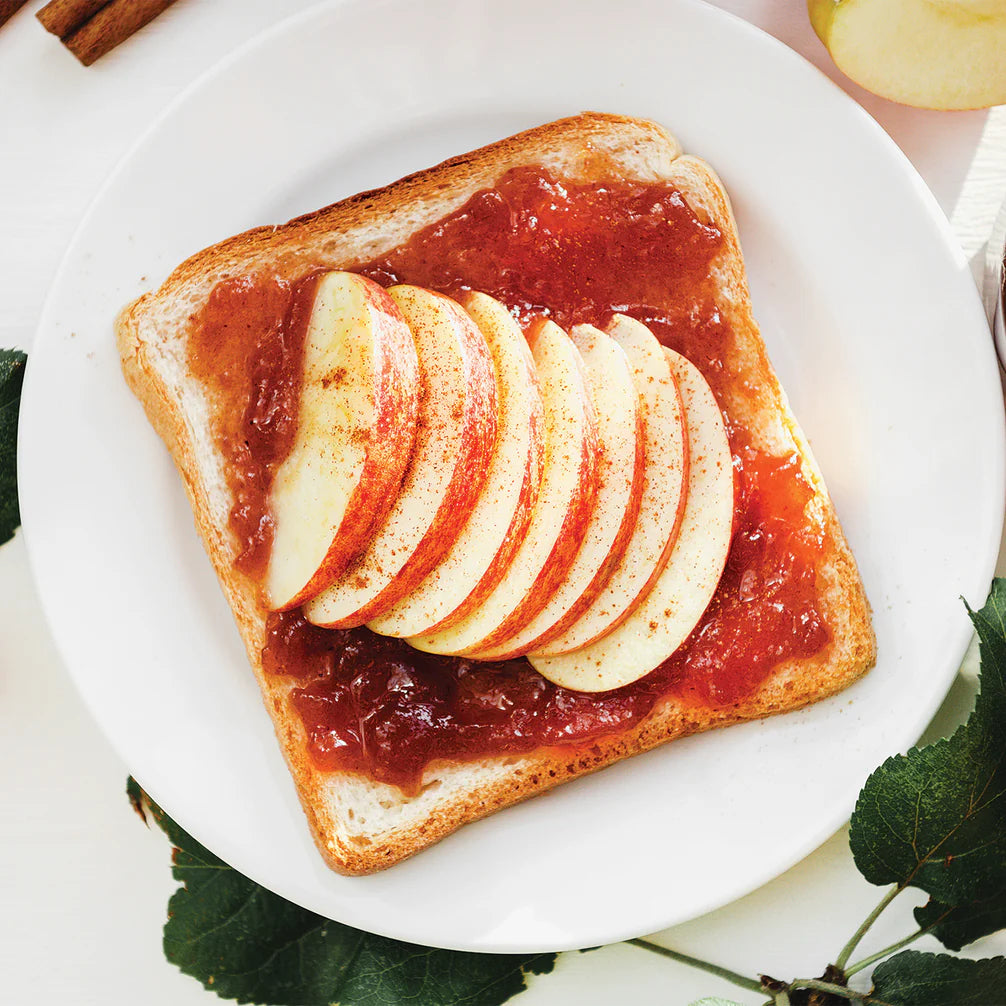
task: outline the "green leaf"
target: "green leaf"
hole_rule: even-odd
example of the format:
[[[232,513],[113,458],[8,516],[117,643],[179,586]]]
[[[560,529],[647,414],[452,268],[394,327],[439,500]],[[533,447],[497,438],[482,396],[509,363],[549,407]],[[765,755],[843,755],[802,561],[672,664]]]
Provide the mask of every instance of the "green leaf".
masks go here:
[[[980,667],[982,687],[977,700],[973,718],[977,718],[982,728],[1002,738],[1002,733],[998,728],[1006,711],[1006,579],[999,578],[993,581],[991,591],[984,607],[976,612],[967,607],[979,638]]]
[[[862,790],[851,820],[850,843],[857,867],[870,883],[919,887],[944,905],[955,906],[989,898],[991,892],[1006,891],[1006,719],[1006,580],[996,580],[985,608],[972,615],[981,643],[981,691],[970,719],[949,738],[889,759],[870,776]]]
[[[391,1006],[407,1003],[411,1006],[497,1006],[526,988],[526,975],[548,973],[553,969],[556,954],[494,955],[437,950],[368,934],[318,916],[264,889],[231,868],[184,832],[130,780],[126,787],[134,806],[145,806],[175,847],[173,874],[183,885],[170,899],[163,945],[167,959],[222,998],[281,1006]]]
[[[1006,927],[1006,896],[1000,893],[994,897],[958,906],[950,906],[931,899],[926,905],[915,909],[914,915],[921,928],[927,929],[949,949],[957,950],[974,941]]]
[[[0,350],[0,545],[10,540],[20,523],[16,474],[16,451],[19,409],[26,357],[24,353],[14,350]]]
[[[874,988],[868,1001],[889,1006],[987,1006],[1006,1002],[1006,958],[1000,957],[976,961],[913,951],[904,951],[877,966],[873,974]]]

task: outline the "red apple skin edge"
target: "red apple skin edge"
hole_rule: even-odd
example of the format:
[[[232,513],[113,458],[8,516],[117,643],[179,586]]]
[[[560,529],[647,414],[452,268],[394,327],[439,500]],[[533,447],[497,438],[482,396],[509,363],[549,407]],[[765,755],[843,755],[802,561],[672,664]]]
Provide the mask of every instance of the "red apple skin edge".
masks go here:
[[[484,659],[503,660],[523,656],[536,650],[562,634],[588,609],[605,585],[621,558],[634,529],[640,511],[645,483],[644,470],[646,453],[645,424],[641,402],[636,411],[633,468],[633,477],[628,500],[620,523],[611,544],[608,554],[581,595],[565,614],[551,626],[535,637],[509,650],[498,648],[484,658],[482,649],[476,656]],[[603,457],[598,457],[598,473],[603,462]],[[571,334],[576,342],[575,328]]]
[[[383,523],[392,507],[410,460],[415,439],[418,408],[417,391],[419,380],[418,365],[413,337],[398,307],[380,285],[362,276],[357,276],[375,321],[375,402],[376,424],[362,474],[347,504],[346,516],[321,564],[302,589],[277,610],[288,610],[296,607],[328,586],[367,545],[373,534]]]
[[[537,656],[555,656],[591,645],[619,627],[629,618],[642,598],[646,596],[665,568],[677,540],[686,506],[690,460],[684,422],[684,409],[678,384],[671,373],[671,380],[677,405],[677,412],[682,438],[681,478],[682,482],[672,523],[659,555],[651,562],[649,576],[636,589],[632,595],[623,599],[620,613],[610,621],[605,620],[594,634],[578,642],[575,646],[556,651],[550,651],[549,646],[575,624],[575,620],[568,621],[562,630],[551,635],[547,641],[537,644],[536,649],[527,651]],[[609,334],[617,333],[621,325],[628,323],[633,326],[641,324],[617,314],[605,330]],[[619,562],[623,557],[631,539],[631,534],[623,545]],[[616,561],[608,570],[609,578],[619,566]],[[642,415],[644,438],[646,430],[646,414],[644,409]],[[606,580],[598,589],[597,594],[608,584]],[[583,615],[586,607],[578,614]]]
[[[477,650],[491,649],[518,631],[540,612],[557,586],[565,577],[582,543],[583,536],[596,500],[597,490],[598,441],[597,426],[586,375],[581,363],[578,368],[581,386],[589,417],[579,469],[579,491],[567,510],[554,545],[545,564],[521,603],[495,630],[478,644]],[[528,342],[532,347],[543,322],[536,322],[528,331]]]
[[[545,427],[544,410],[539,400],[539,407],[531,413],[530,424],[531,447],[524,470],[519,503],[507,532],[505,540],[471,594],[452,612],[435,624],[424,630],[424,634],[439,632],[459,622],[478,607],[493,591],[504,575],[525,536],[531,521],[540,486],[545,449]],[[530,382],[537,384],[533,362],[529,350],[525,363],[530,372]],[[472,294],[461,297],[460,304],[467,310]]]
[[[460,438],[462,446],[450,483],[435,517],[417,549],[383,591],[348,617],[328,626],[337,629],[359,626],[385,612],[417,586],[440,560],[454,541],[460,520],[466,519],[483,488],[490,466],[498,429],[498,394],[494,367],[488,347],[478,328],[458,304],[446,297],[437,295],[449,308],[460,328],[464,345],[464,381],[470,400],[460,420],[465,424]],[[393,494],[384,515],[395,501]]]
[[[543,646],[566,631],[590,606],[603,588],[622,557],[639,515],[644,484],[645,438],[643,417],[639,414],[637,422],[635,473],[629,503],[608,556],[583,594],[562,619],[546,632],[522,647],[519,654],[515,653],[509,656],[525,655]]]

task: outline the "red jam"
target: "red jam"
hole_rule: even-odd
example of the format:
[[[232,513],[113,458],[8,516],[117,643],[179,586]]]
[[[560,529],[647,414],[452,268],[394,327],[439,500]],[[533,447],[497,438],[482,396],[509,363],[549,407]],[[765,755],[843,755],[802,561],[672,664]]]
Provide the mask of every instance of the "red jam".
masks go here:
[[[236,561],[238,569],[260,581],[267,565],[275,527],[267,503],[275,472],[290,451],[296,431],[304,340],[317,279],[310,275],[294,285],[270,276],[223,280],[213,289],[202,312],[195,317],[188,345],[188,363],[193,375],[211,389],[213,433],[226,461],[227,478],[235,503],[230,515],[230,528],[243,547]]]
[[[797,457],[773,459],[742,448],[735,538],[727,566],[711,608],[684,647],[651,674],[620,689],[598,694],[578,693],[547,682],[524,659],[490,663],[419,653],[400,640],[375,635],[365,628],[330,632],[310,625],[299,612],[271,616],[266,654],[266,672],[294,674],[303,682],[294,691],[294,704],[308,731],[311,756],[322,769],[354,769],[408,790],[417,787],[425,766],[435,759],[464,759],[486,754],[524,753],[543,746],[575,744],[586,748],[597,737],[622,731],[640,722],[662,697],[672,693],[699,704],[728,704],[744,697],[784,658],[811,656],[828,643],[829,633],[813,606],[815,553],[821,544],[816,534],[798,528],[810,490],[795,474]]]
[[[437,759],[458,760],[559,745],[576,750],[636,724],[669,694],[700,706],[732,704],[750,694],[783,660],[814,655],[830,643],[830,632],[816,608],[816,561],[823,534],[803,512],[813,491],[800,474],[798,457],[771,457],[754,448],[739,416],[730,415],[729,400],[760,394],[729,366],[732,334],[707,277],[725,237],[698,217],[669,184],[560,183],[543,170],[513,170],[493,188],[474,195],[465,206],[380,259],[351,266],[383,284],[410,282],[453,294],[469,289],[486,291],[508,305],[521,322],[546,314],[564,326],[587,321],[603,326],[615,310],[647,322],[659,339],[697,363],[721,401],[730,431],[738,490],[731,554],[713,602],[686,644],[657,670],[631,685],[603,694],[576,693],[547,683],[524,659],[493,664],[431,656],[363,628],[345,631],[317,630],[297,612],[271,616],[264,658],[266,671],[298,678],[292,700],[308,731],[311,758],[323,769],[351,769],[411,790],[419,785],[424,767]],[[228,455],[233,485],[256,487],[239,495],[232,521],[258,568],[272,535],[256,530],[270,520],[262,491],[291,434],[278,411],[297,399],[277,381],[292,374],[299,343],[290,329],[299,299],[266,278],[244,287],[224,283],[199,323],[204,347],[222,340],[225,312],[237,304],[235,328],[257,328],[243,362],[245,407],[236,449]],[[215,432],[222,443],[234,421],[217,412]],[[260,454],[254,434],[264,427],[271,431]],[[212,360],[205,360],[204,379],[212,383]]]

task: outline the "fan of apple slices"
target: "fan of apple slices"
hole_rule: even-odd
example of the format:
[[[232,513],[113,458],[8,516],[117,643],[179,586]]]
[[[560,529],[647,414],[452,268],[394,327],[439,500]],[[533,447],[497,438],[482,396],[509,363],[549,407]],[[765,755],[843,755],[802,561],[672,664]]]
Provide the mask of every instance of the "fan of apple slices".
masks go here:
[[[550,320],[539,320],[524,333],[504,305],[482,293],[470,293],[458,301],[412,285],[383,288],[356,273],[332,272],[320,279],[308,326],[296,442],[276,476],[269,502],[276,530],[264,591],[273,610],[302,606],[308,620],[331,629],[364,625],[429,652],[491,661],[525,656],[544,678],[581,691],[603,691],[635,681],[669,658],[692,632],[714,595],[729,552],[734,506],[732,459],[724,421],[711,389],[692,363],[662,346],[644,324],[617,314],[605,330],[579,324],[568,333]]]

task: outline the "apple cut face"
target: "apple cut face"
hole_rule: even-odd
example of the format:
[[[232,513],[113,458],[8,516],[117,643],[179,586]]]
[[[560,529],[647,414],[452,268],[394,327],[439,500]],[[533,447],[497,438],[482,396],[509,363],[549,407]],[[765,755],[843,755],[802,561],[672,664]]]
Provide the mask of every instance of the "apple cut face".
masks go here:
[[[857,83],[877,95],[910,105],[944,110],[986,107],[1006,102],[1006,2],[1002,0],[807,0],[812,25],[840,70]]]
[[[712,600],[726,563],[732,537],[734,500],[732,456],[723,418],[713,393],[696,367],[680,355],[664,349],[679,386],[685,414],[690,460],[685,510],[675,545],[665,568],[648,593],[616,629],[582,650],[553,657],[530,657],[531,663],[543,676],[561,686],[587,692],[604,691],[626,685],[649,673],[672,655],[687,638]]]
[[[435,653],[465,655],[489,648],[513,635],[538,614],[566,575],[580,547],[596,500],[598,448],[597,424],[580,354],[569,336],[551,321],[540,322],[529,334],[529,342],[541,390],[546,420],[546,449],[541,487],[528,529],[501,581],[473,612],[445,630],[408,638],[408,642],[418,649]]]
[[[618,627],[662,572],[673,549],[684,511],[689,465],[689,454],[681,397],[673,368],[656,338],[644,324],[625,316],[616,315],[606,330],[627,356],[642,412],[644,436],[644,465],[640,509],[618,562],[589,605],[571,625],[531,651],[540,658],[580,650]]]
[[[498,394],[492,358],[481,332],[458,304],[444,296],[414,286],[397,286],[387,290],[413,333],[418,357],[420,390],[415,443],[410,464],[387,517],[366,548],[326,589],[305,604],[305,614],[312,623],[331,628],[346,628],[362,624],[381,615],[417,586],[450,548],[464,526],[482,490],[496,446],[498,419]]]
[[[598,594],[621,557],[638,518],[644,482],[645,438],[641,406],[626,353],[611,337],[591,325],[576,326],[570,334],[583,359],[598,426],[599,453],[597,499],[584,533],[583,543],[566,576],[551,595],[543,608],[522,630],[492,648],[471,654],[480,659],[502,660],[524,655],[559,634],[578,619]]]
[[[305,337],[302,384],[294,446],[276,474],[268,505],[276,527],[264,584],[268,607],[275,610],[291,608],[329,585],[364,548],[389,511],[410,459],[415,438],[419,395],[419,372],[414,339],[398,307],[380,286],[358,275],[333,271],[319,278]]]
[[[499,432],[487,479],[472,514],[449,551],[418,586],[384,614],[368,623],[368,627],[381,634],[404,637],[444,630],[462,620],[487,598],[499,583],[527,532],[539,491],[545,455],[545,416],[538,378],[528,343],[513,317],[501,303],[483,293],[471,293],[460,302],[481,331],[493,357],[499,395]]]

